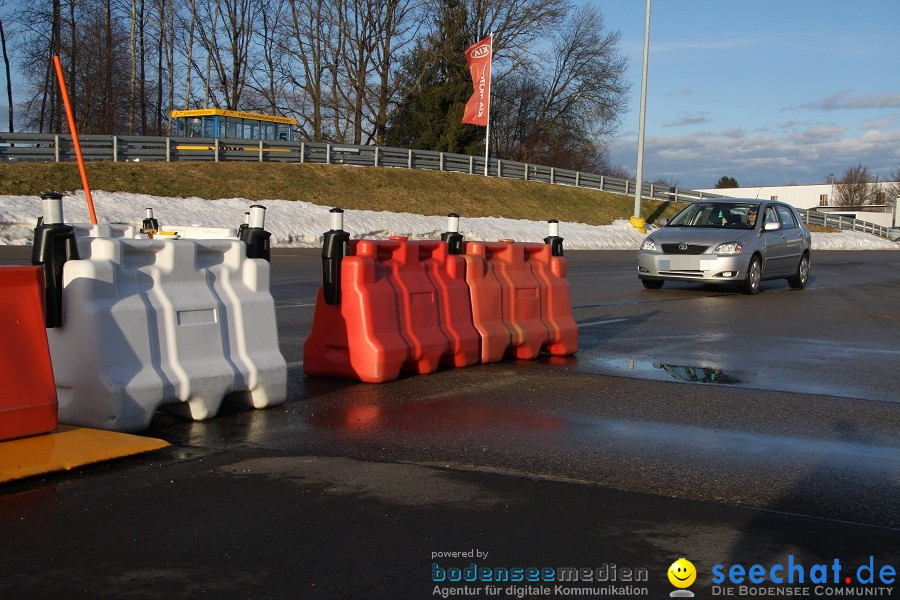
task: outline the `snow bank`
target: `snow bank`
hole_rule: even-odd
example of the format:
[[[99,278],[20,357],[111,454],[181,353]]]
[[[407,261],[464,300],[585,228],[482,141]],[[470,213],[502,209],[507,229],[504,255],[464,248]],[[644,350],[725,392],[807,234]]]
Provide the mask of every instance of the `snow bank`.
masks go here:
[[[153,207],[155,216],[163,227],[181,226],[237,227],[251,204],[261,204],[267,207],[266,227],[272,234],[272,245],[278,247],[317,247],[321,245],[323,232],[329,228],[329,208],[301,201],[268,200],[256,202],[241,198],[206,200],[198,198],[169,198],[137,194],[94,191],[92,195],[99,220],[104,223],[128,223],[140,225],[146,207]],[[407,236],[411,239],[435,239],[446,229],[446,217],[358,210],[347,210],[343,227],[355,238],[385,239],[393,235]],[[637,250],[643,237],[624,219],[605,226],[594,226],[576,223],[560,223],[560,235],[564,237],[566,249]],[[548,234],[546,222],[489,217],[483,218],[463,218],[460,224],[460,232],[469,240],[488,240],[509,239],[537,242]],[[31,243],[35,221],[41,213],[40,199],[35,196],[0,196],[0,245],[25,245]],[[869,234],[849,231],[840,233],[813,233],[813,248],[823,250],[870,249],[900,249],[900,245]],[[89,222],[89,217],[82,191],[63,198],[64,214],[67,222]]]

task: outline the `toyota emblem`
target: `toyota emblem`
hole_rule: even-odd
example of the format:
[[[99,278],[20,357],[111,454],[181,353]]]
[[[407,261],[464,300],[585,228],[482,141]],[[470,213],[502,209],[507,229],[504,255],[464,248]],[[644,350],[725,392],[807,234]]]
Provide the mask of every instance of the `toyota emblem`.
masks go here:
[[[681,243],[678,245],[678,249],[682,251],[684,251],[688,249],[688,245],[685,243]]]

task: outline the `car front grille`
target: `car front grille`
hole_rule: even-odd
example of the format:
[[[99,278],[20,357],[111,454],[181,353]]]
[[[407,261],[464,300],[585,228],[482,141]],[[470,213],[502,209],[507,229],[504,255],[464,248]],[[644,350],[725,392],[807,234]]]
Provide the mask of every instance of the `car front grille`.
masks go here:
[[[662,244],[662,249],[664,253],[669,254],[698,255],[703,254],[709,246],[676,244]]]

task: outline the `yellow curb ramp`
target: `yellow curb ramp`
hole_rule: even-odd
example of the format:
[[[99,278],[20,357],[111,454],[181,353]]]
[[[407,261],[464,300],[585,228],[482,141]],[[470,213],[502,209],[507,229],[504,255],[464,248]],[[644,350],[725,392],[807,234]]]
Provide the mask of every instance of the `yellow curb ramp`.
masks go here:
[[[53,472],[69,470],[79,467],[165,448],[171,444],[159,439],[86,428],[61,428],[54,433],[0,442],[0,483]]]

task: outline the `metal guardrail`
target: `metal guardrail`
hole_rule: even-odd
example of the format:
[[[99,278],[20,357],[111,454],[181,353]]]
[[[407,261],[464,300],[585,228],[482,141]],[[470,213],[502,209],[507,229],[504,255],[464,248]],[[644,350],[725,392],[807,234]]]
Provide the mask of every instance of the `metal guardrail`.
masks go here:
[[[81,135],[79,139],[85,161],[237,161],[288,162],[405,168],[476,174],[485,173],[485,157],[431,151],[364,145],[288,141],[132,136]],[[488,164],[488,173],[493,176],[577,187],[630,195],[634,194],[634,181],[584,172],[492,158]],[[55,162],[75,161],[75,154],[71,136],[66,134],[0,133],[0,161]],[[716,196],[712,194],[653,184],[644,184],[641,191],[644,198],[666,201],[689,201]]]
[[[818,211],[814,209],[798,209],[798,213],[807,225],[817,225],[839,229],[865,232],[891,239],[895,239],[892,235],[892,228],[857,219],[847,216]]]
[[[283,162],[404,168],[475,174],[483,174],[485,170],[485,157],[430,151],[376,146],[296,141],[254,140],[137,136],[83,135],[79,138],[84,159],[88,161],[206,161]],[[488,173],[492,176],[570,186],[626,195],[634,195],[635,181],[584,172],[492,158],[488,164]],[[0,133],[0,161],[49,162],[63,162],[76,160],[71,134]],[[806,223],[866,232],[888,237],[890,228],[855,219],[800,209],[800,213]],[[705,198],[723,197],[717,194],[644,183],[642,189],[642,198],[671,202],[689,202]]]

